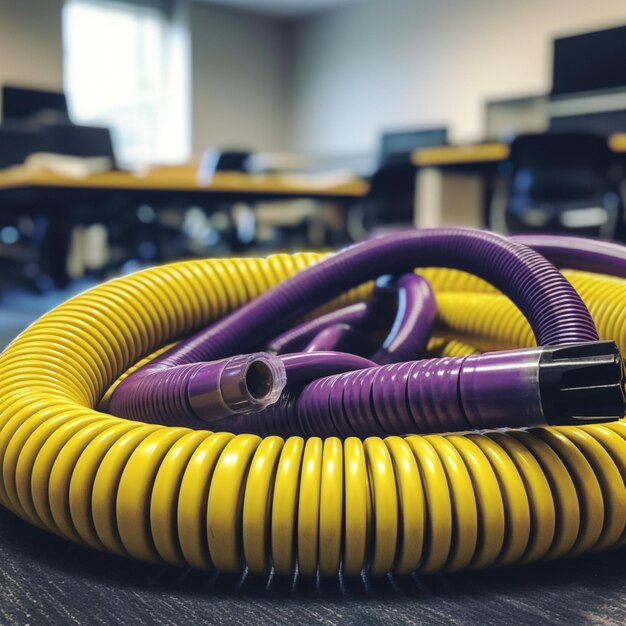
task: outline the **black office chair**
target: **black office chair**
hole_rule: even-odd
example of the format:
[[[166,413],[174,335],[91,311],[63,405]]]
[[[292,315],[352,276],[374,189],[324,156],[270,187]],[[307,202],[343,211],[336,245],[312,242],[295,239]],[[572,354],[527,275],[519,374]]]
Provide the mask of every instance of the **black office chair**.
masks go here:
[[[378,169],[371,178],[371,190],[370,195],[375,204],[374,221],[380,225],[406,225],[413,224],[414,213],[416,168],[411,159],[412,152],[420,148],[447,145],[447,128],[434,128],[409,131],[386,132],[382,135]]]
[[[44,132],[48,135],[51,151],[57,154],[87,158],[92,157],[104,157],[110,159],[112,167],[115,167],[115,154],[110,129],[105,127],[78,125],[67,123],[45,123],[43,127]]]
[[[503,222],[506,232],[517,233],[550,232],[611,239],[621,236],[623,229],[623,209],[614,162],[614,156],[608,145],[605,137],[584,133],[548,133],[517,136],[512,142],[510,157],[505,166],[508,183],[508,195],[504,208],[504,220],[492,214],[492,226]]]
[[[6,284],[13,283],[20,284],[24,282],[25,275],[37,260],[39,253],[39,245],[43,239],[47,228],[47,221],[37,214],[36,209],[29,210],[22,204],[16,206],[4,204],[0,205],[0,271],[3,277],[1,283]],[[25,120],[11,120],[0,125],[0,170],[21,164],[31,153],[48,150],[48,137],[38,125]]]
[[[0,229],[7,226],[20,234],[8,250],[0,250],[0,256],[4,256],[3,265],[10,264],[25,268],[38,265],[46,270],[34,276],[35,284],[42,287],[53,283],[61,287],[66,285],[69,279],[66,268],[66,261],[69,250],[71,225],[84,221],[77,206],[70,217],[63,212],[53,220],[49,220],[47,212],[40,207],[23,205],[19,207],[7,206],[0,207]],[[22,164],[33,153],[50,153],[80,157],[104,157],[109,158],[111,166],[115,167],[115,157],[109,128],[74,125],[60,114],[51,115],[42,113],[23,119],[9,119],[0,126],[0,169]],[[101,220],[107,228],[119,220],[119,216],[107,214]],[[61,223],[61,215],[69,221]]]
[[[386,155],[380,159],[379,165],[370,180],[370,193],[369,198],[373,204],[373,210],[369,218],[374,222],[369,226],[396,224],[411,224],[413,220],[416,169],[411,160],[410,153],[398,153]]]
[[[370,179],[370,191],[365,201],[356,206],[349,212],[347,229],[351,240],[360,240],[382,231],[412,225],[414,218],[416,166],[411,161],[412,152],[420,148],[447,145],[447,128],[435,128],[408,131],[397,131],[384,133],[381,138],[381,144],[377,167]]]
[[[0,169],[6,168],[16,165],[22,164],[29,155],[35,152],[39,152],[50,151],[50,138],[43,128],[36,124],[32,123],[19,121],[20,122],[6,122],[0,125]]]
[[[0,127],[0,169],[23,163],[30,154],[42,152],[81,157],[105,157],[110,159],[112,166],[115,167],[115,157],[111,133],[108,128],[73,124],[65,112],[41,110],[28,116],[4,119]]]

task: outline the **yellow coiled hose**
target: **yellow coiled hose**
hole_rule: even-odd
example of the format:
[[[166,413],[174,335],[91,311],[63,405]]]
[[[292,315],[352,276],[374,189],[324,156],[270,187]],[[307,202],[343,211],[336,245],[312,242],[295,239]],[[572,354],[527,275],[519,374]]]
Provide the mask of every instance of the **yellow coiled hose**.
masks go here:
[[[81,544],[146,561],[234,572],[247,567],[254,573],[292,574],[296,566],[301,574],[356,575],[365,567],[371,575],[478,568],[556,558],[625,544],[626,512],[626,423],[445,436],[437,435],[358,439],[283,438],[210,432],[135,423],[94,409],[114,382],[141,359],[232,310],[320,257],[311,253],[256,259],[190,261],[153,269],[104,284],[63,304],[23,332],[0,357],[0,501],[23,519]],[[533,345],[529,326],[514,305],[483,282],[453,270],[425,270],[437,293],[439,316],[437,335],[430,344],[431,353],[453,355],[488,349]],[[603,339],[613,339],[626,351],[626,280],[568,271],[566,275],[586,301]],[[368,296],[370,285],[351,291],[330,306],[339,306]]]

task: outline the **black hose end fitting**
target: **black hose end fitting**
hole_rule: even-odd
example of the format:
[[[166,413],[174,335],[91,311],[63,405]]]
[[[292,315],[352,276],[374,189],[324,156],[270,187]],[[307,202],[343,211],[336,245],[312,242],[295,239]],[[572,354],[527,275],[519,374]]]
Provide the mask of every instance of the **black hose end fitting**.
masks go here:
[[[539,361],[539,385],[544,416],[550,425],[571,425],[618,420],[626,414],[626,400],[625,391],[626,373],[623,360],[618,347],[613,341],[597,341],[544,348]]]

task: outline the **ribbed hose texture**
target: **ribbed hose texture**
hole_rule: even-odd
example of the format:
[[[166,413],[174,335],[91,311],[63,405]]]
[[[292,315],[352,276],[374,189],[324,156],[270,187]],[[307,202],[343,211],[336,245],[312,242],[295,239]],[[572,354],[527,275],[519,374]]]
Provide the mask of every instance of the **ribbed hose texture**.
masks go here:
[[[320,258],[299,253],[262,259],[196,260],[155,268],[105,284],[80,295],[47,314],[21,334],[0,357],[0,502],[27,521],[84,546],[152,563],[226,571],[293,576],[296,566],[300,576],[359,576],[364,568],[370,575],[428,573],[527,563],[626,545],[626,422],[602,425],[484,432],[457,436],[434,435],[359,439],[259,437],[145,424],[113,417],[106,409],[107,390],[127,371],[156,351],[210,324]],[[446,270],[428,269],[427,273],[440,305],[448,308],[445,328],[437,329],[429,347],[431,353],[461,355],[478,348],[487,351],[533,345],[531,328],[510,301],[467,276]],[[626,281],[603,276],[566,272],[592,312],[602,339],[614,339],[626,352]],[[330,306],[336,309],[367,298],[370,287],[348,293]]]
[[[384,274],[400,275],[421,266],[434,266],[465,270],[488,281],[512,300],[528,320],[539,345],[553,345],[598,340],[597,331],[586,307],[576,292],[555,267],[533,250],[519,243],[488,232],[468,229],[435,229],[398,233],[353,246],[314,265],[284,281],[226,317],[179,344],[125,379],[112,394],[111,409],[121,417],[130,417],[129,402],[133,405],[132,415],[148,422],[158,422],[166,405],[182,410],[172,415],[181,423],[194,423],[195,416],[187,412],[179,401],[164,401],[171,383],[179,378],[161,373],[178,366],[252,352],[282,331],[285,325],[348,289]],[[165,386],[158,403],[151,401],[136,378],[150,377],[150,386]],[[133,397],[137,395],[147,403],[140,410]],[[180,394],[179,390],[172,388],[171,393],[176,399]]]
[[[398,363],[326,377],[309,383],[301,391],[284,394],[280,402],[267,408],[260,413],[241,416],[236,420],[228,420],[228,429],[236,433],[252,432],[264,435],[274,433],[283,436],[295,435],[312,436],[366,437],[375,432],[384,435],[401,435],[409,433],[430,433],[469,430],[473,429],[465,418],[458,399],[458,376],[465,356]]]

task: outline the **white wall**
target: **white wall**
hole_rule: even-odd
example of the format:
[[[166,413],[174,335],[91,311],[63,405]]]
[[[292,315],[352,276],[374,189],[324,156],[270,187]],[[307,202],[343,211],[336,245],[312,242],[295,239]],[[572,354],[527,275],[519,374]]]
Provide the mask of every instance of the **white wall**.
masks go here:
[[[200,2],[190,2],[189,13],[192,41],[192,149],[197,156],[208,146],[217,144],[269,150],[292,149],[322,153],[355,153],[375,151],[382,129],[449,124],[453,140],[479,139],[483,131],[483,103],[487,99],[547,91],[550,87],[551,39],[557,35],[579,32],[626,22],[626,0],[356,0],[348,5],[292,22]],[[0,83],[13,82],[56,89],[62,88],[61,0],[0,0]]]
[[[0,84],[7,83],[58,90],[63,88],[62,73],[61,0],[0,0]]]
[[[197,156],[209,145],[239,146],[270,150],[285,149],[289,135],[287,90],[288,36],[286,22],[273,18],[203,3],[189,2],[187,15],[192,39],[192,73],[191,77],[192,99],[192,150]],[[61,0],[0,0],[0,84],[11,83],[58,90],[63,88]]]
[[[362,0],[357,3],[298,22],[294,40],[292,144],[297,150],[351,152],[375,150],[381,130],[416,126],[449,125],[453,140],[479,140],[483,132],[483,102],[488,99],[549,91],[551,84],[551,40],[555,36],[626,23],[626,2],[621,0]]]
[[[277,150],[286,148],[289,132],[287,86],[288,58],[288,34],[285,22],[264,16],[202,3],[193,3],[190,7],[190,19],[192,42],[192,144],[194,153],[198,155],[208,146],[216,145],[264,150]]]

